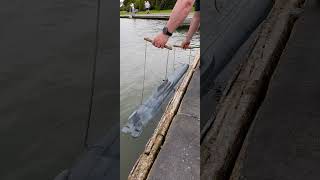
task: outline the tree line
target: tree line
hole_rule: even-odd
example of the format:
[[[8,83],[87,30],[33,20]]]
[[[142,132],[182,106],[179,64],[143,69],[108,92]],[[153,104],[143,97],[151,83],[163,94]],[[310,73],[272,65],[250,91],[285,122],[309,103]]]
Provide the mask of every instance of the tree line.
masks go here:
[[[149,0],[149,1],[151,5],[151,9],[159,10],[172,9],[174,6],[176,2],[176,0]],[[146,0],[124,0],[123,2],[123,6],[119,9],[123,11],[128,11],[130,8],[130,4],[133,3],[135,4],[135,8],[139,10],[139,11],[143,11],[144,9],[144,1]]]

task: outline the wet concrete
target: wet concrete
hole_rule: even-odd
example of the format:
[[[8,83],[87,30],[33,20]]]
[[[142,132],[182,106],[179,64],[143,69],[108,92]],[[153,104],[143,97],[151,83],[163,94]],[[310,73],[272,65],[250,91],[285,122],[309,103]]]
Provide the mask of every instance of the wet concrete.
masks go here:
[[[319,167],[320,155],[320,133],[319,129],[320,123],[320,82],[319,75],[320,63],[319,59],[320,45],[319,25],[320,7],[318,1],[314,0],[309,0],[306,5],[305,11],[297,21],[293,30],[290,38],[272,78],[269,87],[266,97],[255,118],[254,123],[246,139],[246,144],[242,149],[242,156],[237,163],[239,163],[239,169],[233,173],[235,179],[258,180],[262,179],[283,180],[299,180],[303,179],[308,180],[319,179],[320,175]]]
[[[149,174],[148,179],[153,180],[165,179],[168,180],[185,179],[196,180],[200,178],[200,85],[200,70],[197,69],[188,87],[188,89],[182,101],[180,108],[171,125],[163,145],[153,165]]]

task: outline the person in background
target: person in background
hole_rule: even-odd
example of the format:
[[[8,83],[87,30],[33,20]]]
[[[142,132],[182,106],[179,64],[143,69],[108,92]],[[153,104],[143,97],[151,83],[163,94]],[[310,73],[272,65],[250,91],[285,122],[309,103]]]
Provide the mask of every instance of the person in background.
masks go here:
[[[189,29],[186,36],[184,40],[181,44],[181,47],[185,49],[189,47],[191,39],[194,34],[198,29],[200,26],[200,0],[177,0],[177,1],[173,9],[169,19],[166,25],[163,29],[153,40],[153,45],[156,47],[160,48],[164,48],[165,45],[168,41],[173,32],[182,24],[187,17],[191,10],[192,10],[193,4],[195,5],[195,12],[191,21]]]
[[[131,3],[130,6],[132,16],[133,15],[135,14],[135,10],[134,3]]]
[[[150,12],[150,6],[151,6],[149,2],[150,1],[145,1],[145,8],[147,12],[148,15]]]

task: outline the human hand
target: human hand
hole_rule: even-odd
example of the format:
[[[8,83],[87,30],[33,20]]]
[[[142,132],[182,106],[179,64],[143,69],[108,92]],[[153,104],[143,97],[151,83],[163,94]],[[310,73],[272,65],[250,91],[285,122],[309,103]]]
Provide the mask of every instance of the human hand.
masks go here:
[[[186,39],[181,43],[181,47],[184,49],[185,49],[189,48],[190,42],[191,41]]]
[[[169,36],[164,34],[162,32],[158,34],[154,39],[152,43],[155,47],[162,48],[164,48],[169,38]]]

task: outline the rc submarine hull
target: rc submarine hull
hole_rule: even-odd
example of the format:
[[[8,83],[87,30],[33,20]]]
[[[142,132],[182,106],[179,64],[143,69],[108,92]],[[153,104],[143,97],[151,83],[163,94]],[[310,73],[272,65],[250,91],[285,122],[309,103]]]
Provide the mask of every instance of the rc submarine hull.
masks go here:
[[[129,134],[133,137],[139,137],[142,132],[143,128],[157,113],[160,108],[161,105],[169,94],[173,91],[176,85],[180,80],[188,69],[189,65],[185,64],[182,64],[179,68],[158,86],[153,92],[151,96],[138,107],[138,109],[131,114],[128,119],[128,123],[122,128],[122,132],[125,133]]]

